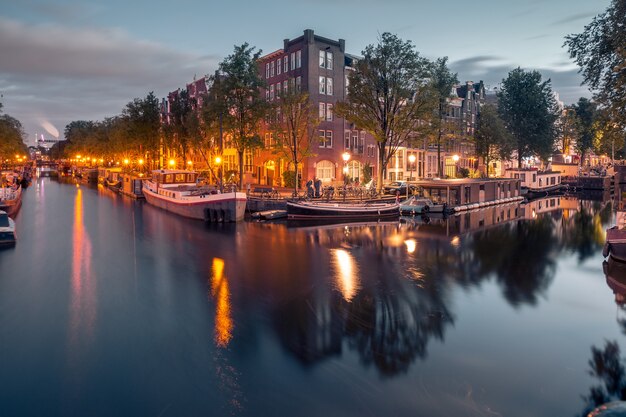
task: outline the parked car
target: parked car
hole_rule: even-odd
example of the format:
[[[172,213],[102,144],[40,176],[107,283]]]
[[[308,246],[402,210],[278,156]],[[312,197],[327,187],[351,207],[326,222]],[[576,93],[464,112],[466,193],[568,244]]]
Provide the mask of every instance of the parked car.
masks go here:
[[[407,191],[407,182],[403,181],[397,181],[386,185],[383,188],[383,194],[390,194],[395,195],[399,191],[400,195],[406,195]],[[412,183],[409,187],[409,193],[412,193],[417,190],[417,186]]]

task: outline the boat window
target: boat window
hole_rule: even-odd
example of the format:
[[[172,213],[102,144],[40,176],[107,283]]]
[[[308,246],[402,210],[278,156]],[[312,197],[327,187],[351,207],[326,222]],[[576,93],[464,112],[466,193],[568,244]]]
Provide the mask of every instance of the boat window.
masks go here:
[[[0,227],[9,227],[9,219],[7,215],[0,215]]]
[[[165,181],[163,182],[167,183],[171,183],[172,181],[172,174],[166,174],[165,177]]]
[[[185,174],[176,174],[176,177],[175,182],[180,183],[181,183],[185,182]]]

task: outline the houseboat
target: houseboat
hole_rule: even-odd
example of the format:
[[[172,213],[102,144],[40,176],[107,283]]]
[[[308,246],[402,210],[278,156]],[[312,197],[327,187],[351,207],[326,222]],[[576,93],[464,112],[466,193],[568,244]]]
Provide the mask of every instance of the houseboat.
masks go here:
[[[143,173],[138,173],[128,172],[126,173],[119,173],[118,176],[121,182],[121,185],[118,189],[120,193],[129,197],[136,199],[144,199],[143,188],[143,181],[146,179]]]
[[[563,186],[561,179],[561,172],[549,170],[543,171],[539,170],[536,168],[512,168],[506,170],[506,175],[515,179],[520,179],[521,183],[521,194],[538,195],[543,195],[561,190]]]
[[[197,185],[198,173],[192,171],[174,170],[153,170],[151,179],[143,181],[143,194],[147,202],[161,208],[175,213],[185,217],[213,222],[236,222],[244,219],[247,198],[245,193],[235,191],[226,193],[222,193],[214,187]]]
[[[8,183],[4,186],[0,187],[0,210],[4,211],[10,216],[14,216],[20,208],[21,204],[22,187],[18,183],[14,182],[18,180],[15,177],[8,175]]]
[[[16,244],[15,224],[13,220],[8,215],[5,211],[0,211],[0,246],[10,246]]]
[[[610,257],[622,262],[626,262],[626,211],[618,210],[616,214],[616,225],[606,230],[606,239],[602,254],[605,257]]]

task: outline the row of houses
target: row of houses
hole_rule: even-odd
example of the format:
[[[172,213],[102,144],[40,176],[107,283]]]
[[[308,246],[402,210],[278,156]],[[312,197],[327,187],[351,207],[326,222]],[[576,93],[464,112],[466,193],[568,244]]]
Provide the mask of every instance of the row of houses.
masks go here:
[[[345,173],[352,179],[362,182],[364,167],[369,164],[375,173],[378,160],[376,142],[370,134],[342,118],[336,116],[333,110],[337,102],[347,99],[348,75],[359,57],[346,52],[346,42],[342,39],[335,40],[317,35],[308,28],[302,35],[292,39],[283,39],[283,47],[261,57],[258,61],[259,75],[265,80],[266,86],[261,93],[270,102],[280,100],[281,95],[292,89],[307,92],[315,108],[319,110],[318,140],[312,142],[314,155],[307,158],[299,169],[299,177],[305,181],[314,177],[321,179],[325,183],[342,182]],[[454,88],[446,114],[448,125],[453,125],[453,139],[447,142],[442,154],[442,161],[445,174],[453,177],[459,168],[477,168],[473,145],[470,139],[474,132],[477,116],[485,100],[485,87],[482,81],[476,83],[468,81]],[[244,183],[278,186],[283,186],[283,171],[293,171],[288,160],[271,151],[273,138],[271,132],[263,130],[259,133],[265,142],[265,147],[247,153],[244,157]],[[386,181],[422,178],[432,178],[437,176],[437,151],[425,138],[413,148],[400,148],[390,162],[386,171]],[[201,106],[202,96],[208,92],[207,79],[204,77],[187,84],[186,90],[194,106]],[[222,158],[222,168],[225,172],[238,170],[236,150],[228,148],[226,140]],[[172,102],[180,91],[171,92],[162,102],[163,119],[167,122]],[[347,152],[350,156],[346,163],[342,156]],[[202,164],[202,160],[198,158],[194,163]]]

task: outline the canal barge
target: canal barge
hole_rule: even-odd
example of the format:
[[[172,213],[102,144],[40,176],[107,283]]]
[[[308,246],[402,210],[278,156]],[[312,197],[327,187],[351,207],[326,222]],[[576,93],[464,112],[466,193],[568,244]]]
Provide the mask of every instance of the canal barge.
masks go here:
[[[506,174],[512,178],[520,179],[521,183],[521,193],[531,197],[543,195],[560,191],[565,186],[562,184],[561,173],[557,171],[548,170],[542,171],[535,168],[512,168],[506,170]]]
[[[143,180],[143,195],[148,203],[185,217],[213,222],[238,222],[244,219],[247,198],[245,193],[235,192],[222,193],[215,187],[197,185],[198,173],[192,171],[176,170],[153,170],[151,179]]]
[[[5,211],[0,211],[0,246],[10,246],[15,245],[16,241],[15,224],[13,220],[8,215]]]
[[[602,253],[605,258],[610,256],[612,258],[622,262],[626,262],[626,211],[617,211],[616,220],[616,225],[606,230],[606,241]]]
[[[314,220],[327,219],[345,220],[358,219],[374,219],[399,217],[400,213],[399,208],[399,203],[395,202],[391,203],[342,203],[301,201],[301,202],[291,201],[287,203],[287,215],[288,219]]]
[[[12,185],[14,186],[0,188],[0,210],[6,212],[10,216],[14,216],[17,212],[21,205],[21,201],[22,187],[17,184]]]

